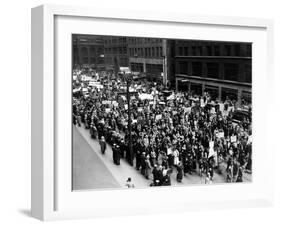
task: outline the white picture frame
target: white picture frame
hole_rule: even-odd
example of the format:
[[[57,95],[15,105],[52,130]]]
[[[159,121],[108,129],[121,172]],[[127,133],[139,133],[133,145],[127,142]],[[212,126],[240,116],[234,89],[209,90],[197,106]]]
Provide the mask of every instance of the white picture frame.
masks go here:
[[[32,191],[31,210],[32,216],[42,220],[50,220],[76,218],[138,214],[217,208],[248,207],[266,205],[271,205],[273,201],[273,177],[268,177],[264,171],[273,171],[273,157],[274,148],[270,143],[270,135],[266,121],[268,117],[267,110],[274,104],[262,93],[272,94],[273,80],[273,21],[264,19],[194,15],[165,12],[160,13],[131,11],[118,11],[109,8],[103,9],[50,5],[44,5],[32,9],[32,176]],[[122,190],[114,190],[75,192],[71,191],[71,141],[69,136],[71,125],[69,120],[70,116],[71,88],[68,82],[71,77],[71,43],[68,38],[71,33],[80,33],[87,34],[120,35],[133,36],[217,40],[248,41],[253,42],[253,149],[254,167],[253,182],[248,184],[230,184],[206,186],[199,186]],[[173,205],[172,209],[166,208]],[[66,119],[62,120],[63,115]]]

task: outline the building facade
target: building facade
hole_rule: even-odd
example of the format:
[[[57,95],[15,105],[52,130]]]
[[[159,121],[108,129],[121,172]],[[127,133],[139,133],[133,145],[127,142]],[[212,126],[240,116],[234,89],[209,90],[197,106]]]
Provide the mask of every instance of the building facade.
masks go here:
[[[197,41],[175,40],[175,54],[174,58],[175,62],[175,84],[177,90],[181,90],[190,91],[201,96],[206,91],[211,95],[212,99],[216,99],[224,101],[227,98],[238,101],[237,102],[239,106],[242,100],[248,103],[251,103],[252,63],[252,47],[251,43],[220,42],[208,41]]]
[[[153,81],[163,80],[163,76],[165,61],[165,47],[166,45],[165,40],[156,38],[140,38],[128,37],[129,60],[129,67],[132,72],[138,72],[147,74],[147,79]]]
[[[79,35],[78,35],[74,35],[72,36],[73,46],[73,65],[91,65],[94,67],[103,67],[105,63],[104,58],[104,41],[102,37],[102,36]]]
[[[105,60],[105,64],[106,64],[108,69],[120,70],[118,69],[121,67],[129,67],[129,62],[127,37],[113,36],[104,36],[104,42]]]

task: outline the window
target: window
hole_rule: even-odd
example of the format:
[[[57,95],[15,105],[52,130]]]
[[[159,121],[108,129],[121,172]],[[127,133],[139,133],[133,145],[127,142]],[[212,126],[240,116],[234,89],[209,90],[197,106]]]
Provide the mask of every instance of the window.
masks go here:
[[[200,62],[192,62],[192,75],[195,76],[202,76],[202,63]]]
[[[127,54],[127,48],[125,47],[123,47],[123,54]]]
[[[103,48],[99,47],[98,50],[98,55],[101,55],[103,52]]]
[[[228,63],[224,64],[224,75],[226,76],[224,76],[226,80],[237,81],[238,81],[238,72],[239,66],[240,65],[231,63]]]
[[[219,88],[215,86],[206,85],[205,88],[204,92],[207,92],[210,96],[212,100],[216,100],[218,98],[219,94]]]
[[[183,54],[183,47],[179,47],[179,52],[178,53],[181,57]]]
[[[194,56],[198,55],[196,53],[196,46],[192,46],[192,55]]]
[[[143,64],[141,63],[132,63],[130,64],[131,66],[131,70],[135,72],[143,72]]]
[[[214,55],[216,56],[220,56],[220,46],[219,45],[215,45],[214,48]]]
[[[188,47],[186,45],[184,48],[184,55],[187,56],[188,56]]]
[[[95,49],[96,48],[92,47],[90,49],[90,55],[94,55],[95,53]]]
[[[245,64],[245,82],[250,83],[252,82],[252,69],[251,64],[247,64],[246,66]]]
[[[93,64],[97,63],[96,62],[96,61],[95,57],[91,57],[90,59],[90,63]]]
[[[242,91],[242,98],[241,96],[242,105],[245,104],[253,103],[252,102],[252,96],[251,92],[247,91]]]
[[[203,55],[203,51],[202,46],[198,46],[198,54],[196,55],[202,56]]]
[[[153,75],[160,75],[163,71],[163,65],[161,64],[146,64],[146,66],[147,72]]]
[[[240,56],[240,45],[238,44],[234,46],[235,56]]]
[[[86,47],[82,47],[81,52],[83,56],[89,55],[88,54],[88,49]]]
[[[219,64],[217,63],[207,63],[207,76],[210,78],[218,78],[219,76],[218,77],[219,73]]]
[[[206,46],[206,55],[208,56],[212,56],[213,55],[212,52],[212,46]]]
[[[88,57],[83,57],[83,62],[84,64],[88,64],[89,62],[88,61]]]
[[[155,50],[153,46],[151,49],[152,54],[151,52],[153,58],[155,55]]]
[[[225,45],[224,48],[224,52],[225,56],[231,56],[231,45]]]
[[[160,57],[164,56],[163,55],[162,47],[159,48],[160,52]]]
[[[188,63],[186,62],[179,62],[178,65],[179,69],[179,73],[182,74],[188,74]]]
[[[159,47],[156,47],[156,56],[159,57],[160,55],[159,51]]]
[[[227,100],[225,99],[232,100],[236,100],[237,102],[238,90],[234,89],[224,88],[223,86],[221,93],[222,102],[223,101]]]
[[[194,94],[198,95],[202,95],[202,84],[192,83],[190,83],[190,91]]]
[[[252,45],[250,44],[248,44],[246,48],[246,56],[251,57],[252,55]]]

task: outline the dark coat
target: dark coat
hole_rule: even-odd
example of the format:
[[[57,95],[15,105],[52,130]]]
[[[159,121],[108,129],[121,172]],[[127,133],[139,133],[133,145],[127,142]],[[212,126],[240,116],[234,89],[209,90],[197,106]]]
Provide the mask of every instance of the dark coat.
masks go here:
[[[106,142],[104,141],[100,141],[100,145],[102,154],[104,154],[106,149]]]

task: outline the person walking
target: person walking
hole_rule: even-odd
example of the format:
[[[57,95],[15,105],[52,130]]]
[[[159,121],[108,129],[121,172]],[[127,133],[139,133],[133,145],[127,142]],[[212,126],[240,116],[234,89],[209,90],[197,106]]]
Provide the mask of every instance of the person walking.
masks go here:
[[[126,182],[125,186],[128,188],[135,188],[135,185],[133,183],[131,178],[129,177]]]
[[[145,175],[146,179],[149,179],[151,172],[152,169],[149,157],[149,154],[146,158],[145,163]]]
[[[177,167],[177,173],[176,178],[178,182],[182,182],[183,176],[183,167],[180,161],[179,164],[175,167]]]
[[[105,154],[106,148],[106,144],[104,136],[102,136],[100,141],[101,153],[104,154]]]

